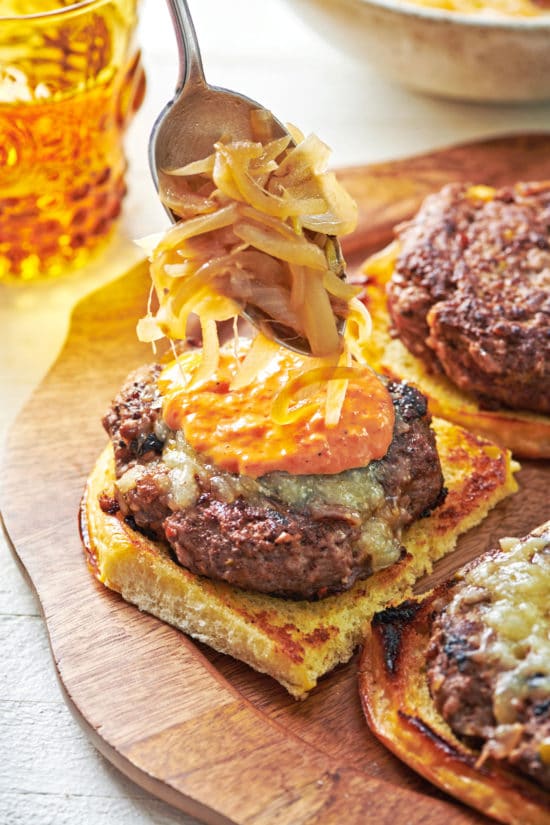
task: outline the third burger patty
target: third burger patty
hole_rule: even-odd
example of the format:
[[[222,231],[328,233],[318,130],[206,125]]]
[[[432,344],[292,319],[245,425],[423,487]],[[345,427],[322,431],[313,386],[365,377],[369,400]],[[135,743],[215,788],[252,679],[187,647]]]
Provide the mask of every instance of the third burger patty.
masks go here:
[[[356,581],[398,561],[403,551],[400,539],[402,529],[440,504],[445,496],[441,468],[424,396],[405,383],[388,382],[395,411],[394,438],[385,457],[366,466],[332,475],[294,475],[274,471],[256,479],[224,472],[192,449],[180,432],[169,430],[162,419],[162,400],[157,387],[158,365],[151,365],[130,375],[103,421],[113,443],[117,475],[116,504],[130,524],[150,536],[168,541],[176,560],[194,573],[251,590],[284,597],[314,599],[348,589]],[[105,501],[104,506],[112,509],[113,501]]]

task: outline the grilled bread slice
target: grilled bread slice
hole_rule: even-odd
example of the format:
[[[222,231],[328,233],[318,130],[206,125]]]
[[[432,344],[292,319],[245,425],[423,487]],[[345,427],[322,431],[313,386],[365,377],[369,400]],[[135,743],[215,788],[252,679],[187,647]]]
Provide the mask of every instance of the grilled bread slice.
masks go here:
[[[431,569],[433,562],[454,549],[458,536],[478,524],[499,501],[517,489],[514,473],[517,467],[509,452],[444,421],[433,421],[448,493],[445,504],[407,529],[402,537],[405,552],[399,562],[355,584],[348,592],[318,601],[293,601],[254,593],[194,575],[174,561],[167,547],[132,529],[116,511],[110,514],[100,507],[100,496],[112,497],[114,481],[112,448],[107,446],[90,475],[81,508],[82,531],[89,567],[98,580],[144,611],[154,615],[221,652],[227,653],[279,681],[294,697],[302,699],[314,688],[319,678],[340,663],[348,661],[361,641],[373,614],[388,603],[407,596],[416,580]]]

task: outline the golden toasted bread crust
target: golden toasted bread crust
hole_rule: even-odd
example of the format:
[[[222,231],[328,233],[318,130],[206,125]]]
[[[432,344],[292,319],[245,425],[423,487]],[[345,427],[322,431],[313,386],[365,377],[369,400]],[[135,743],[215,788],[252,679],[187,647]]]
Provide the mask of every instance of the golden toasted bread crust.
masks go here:
[[[426,676],[426,657],[435,610],[440,610],[448,600],[452,585],[451,580],[417,599],[410,599],[375,616],[365,641],[359,667],[359,686],[362,705],[369,726],[375,735],[394,753],[412,768],[439,787],[464,802],[501,822],[511,825],[546,825],[550,820],[550,794],[524,776],[490,760],[479,763],[480,753],[468,747],[458,739],[438,711],[431,697]]]
[[[114,478],[112,450],[109,445],[101,455],[89,479],[82,506],[82,529],[89,567],[99,580],[139,608],[160,618],[219,651],[227,653],[276,679],[296,698],[304,698],[322,676],[338,664],[348,661],[362,638],[374,613],[390,602],[406,597],[417,579],[431,570],[434,561],[453,550],[458,536],[480,522],[497,502],[517,489],[514,474],[517,466],[508,452],[445,421],[435,420],[434,425],[448,493],[445,503],[427,518],[419,520],[404,533],[403,542],[408,552],[397,564],[357,583],[348,592],[315,602],[291,601],[244,591],[229,585],[196,576],[174,562],[167,548],[132,530],[117,513],[103,512],[98,496],[112,497]]]
[[[396,242],[370,258],[362,265],[362,271],[367,278],[365,300],[373,319],[373,333],[364,352],[365,357],[377,371],[392,378],[404,380],[420,389],[428,399],[429,408],[432,414],[446,419],[488,438],[509,449],[518,457],[531,458],[550,458],[550,416],[525,411],[491,410],[482,409],[475,399],[453,385],[451,381],[442,374],[430,372],[421,360],[412,354],[392,332],[386,297],[386,285],[391,277],[398,248]]]

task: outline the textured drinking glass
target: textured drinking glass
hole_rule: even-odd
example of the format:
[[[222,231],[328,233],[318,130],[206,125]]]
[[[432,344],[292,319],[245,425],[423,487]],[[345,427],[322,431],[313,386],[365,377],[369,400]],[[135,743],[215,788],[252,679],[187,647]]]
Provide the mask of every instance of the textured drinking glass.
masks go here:
[[[134,42],[138,0],[0,0],[0,280],[25,280],[62,274],[83,264],[93,249],[107,236],[120,212],[125,190],[126,161],[123,144],[124,129],[143,100],[145,80],[139,52]]]

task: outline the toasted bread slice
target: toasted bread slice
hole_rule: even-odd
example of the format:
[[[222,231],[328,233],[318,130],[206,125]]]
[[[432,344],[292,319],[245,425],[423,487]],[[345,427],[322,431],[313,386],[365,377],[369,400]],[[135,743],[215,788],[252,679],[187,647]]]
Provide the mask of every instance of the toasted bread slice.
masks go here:
[[[419,597],[388,608],[375,616],[365,641],[359,667],[359,684],[361,700],[367,721],[374,734],[395,754],[424,777],[456,798],[501,822],[511,825],[546,825],[550,820],[550,793],[526,775],[514,770],[506,763],[490,758],[481,758],[481,752],[459,740],[440,714],[431,696],[426,675],[426,659],[434,616],[449,602],[453,584],[463,578],[464,573],[459,571],[452,580]],[[493,550],[479,557],[463,570],[468,571],[488,557],[505,556],[501,550]],[[524,541],[543,535],[548,541],[549,522],[533,531]],[[506,572],[505,558],[501,563],[503,576],[513,577],[513,571]],[[523,610],[520,602],[517,613]]]
[[[519,410],[486,410],[481,408],[474,397],[457,388],[446,376],[430,372],[419,358],[410,353],[400,340],[392,335],[391,324],[386,301],[386,284],[391,278],[399,245],[395,242],[383,251],[372,256],[362,265],[362,272],[367,277],[365,301],[371,314],[373,323],[373,333],[364,353],[370,364],[380,373],[413,384],[427,397],[431,414],[447,419],[510,449],[517,457],[532,458],[550,458],[550,416]]]
[[[315,602],[291,601],[250,592],[194,575],[174,562],[166,546],[152,541],[131,529],[118,514],[108,514],[101,509],[98,498],[103,493],[112,497],[114,477],[113,457],[110,445],[101,455],[89,479],[82,506],[82,530],[89,566],[96,577],[108,587],[122,594],[123,598],[221,652],[229,654],[276,679],[296,698],[304,698],[322,676],[338,664],[348,661],[361,640],[373,614],[389,602],[406,596],[417,579],[431,569],[433,561],[452,551],[459,535],[479,523],[496,503],[517,489],[514,473],[517,467],[508,452],[444,421],[435,421],[434,425],[448,493],[446,502],[430,516],[415,523],[404,534],[403,543],[408,552],[397,564],[357,583],[347,592]]]

